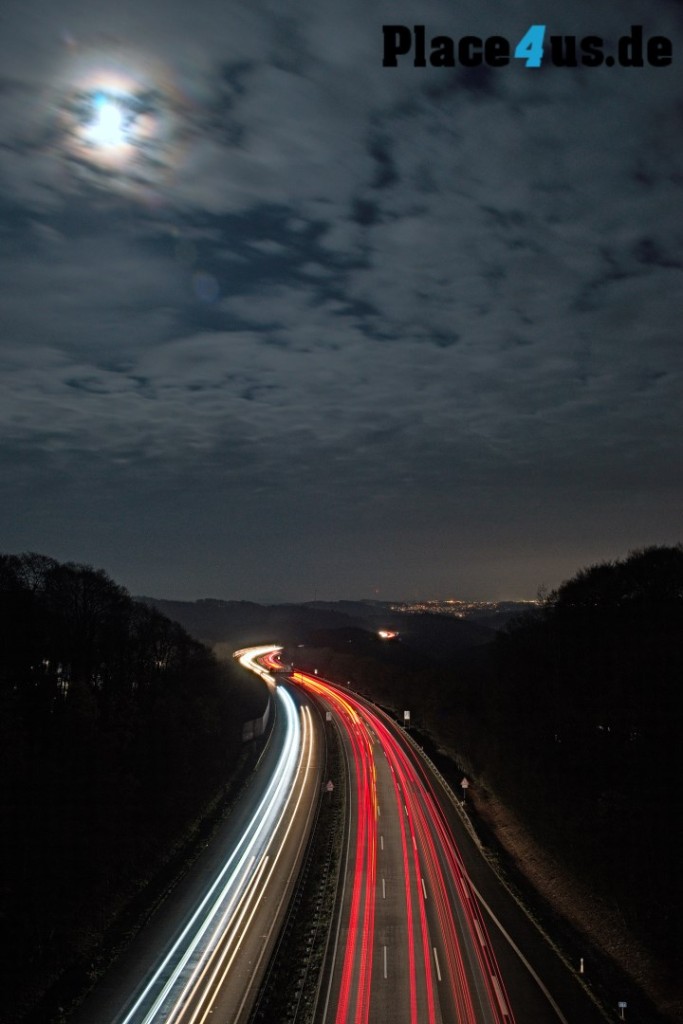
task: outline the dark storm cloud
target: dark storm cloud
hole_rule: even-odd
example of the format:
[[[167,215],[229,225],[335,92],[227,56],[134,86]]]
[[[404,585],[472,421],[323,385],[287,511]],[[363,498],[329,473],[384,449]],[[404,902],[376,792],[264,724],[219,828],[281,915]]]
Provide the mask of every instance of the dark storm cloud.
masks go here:
[[[222,578],[245,578],[256,552],[282,581],[246,593],[306,594],[332,570],[328,591],[367,592],[375,583],[401,591],[529,592],[585,560],[672,536],[681,504],[672,484],[679,461],[682,224],[675,217],[683,181],[679,70],[501,70],[478,72],[381,68],[381,21],[416,21],[415,7],[405,4],[315,3],[216,3],[60,4],[58,9],[33,1],[5,16],[0,107],[3,265],[2,404],[6,547],[31,547],[105,564],[139,589],[182,593],[228,593]],[[126,159],[107,160],[83,137],[100,68],[129,82],[129,122],[139,119]],[[451,34],[497,32],[516,39],[539,14],[534,6],[462,5],[420,4],[419,20]],[[644,17],[637,5],[574,4],[551,29],[616,36]],[[646,28],[681,39],[677,8],[661,2]],[[307,572],[294,583],[282,544]],[[136,549],[136,517],[147,540]]]

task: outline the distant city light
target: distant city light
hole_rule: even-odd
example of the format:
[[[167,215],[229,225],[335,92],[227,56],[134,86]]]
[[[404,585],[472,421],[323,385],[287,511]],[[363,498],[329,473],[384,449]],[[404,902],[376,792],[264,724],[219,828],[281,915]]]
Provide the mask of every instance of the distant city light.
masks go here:
[[[540,602],[535,600],[493,601],[471,601],[456,599],[433,599],[402,603],[395,603],[390,606],[392,611],[408,614],[417,614],[426,613],[446,615],[458,618],[465,618],[479,614],[494,614],[512,609],[512,606],[537,606]]]
[[[386,630],[378,630],[378,636],[383,639],[387,640],[394,639],[398,637],[398,633],[396,631]]]

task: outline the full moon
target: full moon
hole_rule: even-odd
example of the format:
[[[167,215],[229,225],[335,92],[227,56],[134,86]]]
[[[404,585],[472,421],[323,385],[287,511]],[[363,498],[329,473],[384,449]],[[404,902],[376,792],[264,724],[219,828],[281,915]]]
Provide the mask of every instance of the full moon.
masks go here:
[[[186,105],[167,70],[156,62],[141,55],[93,50],[78,54],[66,64],[63,72],[64,88],[63,99],[59,106],[59,122],[62,134],[64,155],[76,177],[95,187],[147,198],[156,197],[176,165],[181,152],[179,145],[179,118]]]
[[[98,95],[93,102],[94,110],[94,118],[88,129],[87,134],[88,139],[92,144],[108,148],[122,145],[126,140],[125,120],[123,111],[117,102],[103,95]]]

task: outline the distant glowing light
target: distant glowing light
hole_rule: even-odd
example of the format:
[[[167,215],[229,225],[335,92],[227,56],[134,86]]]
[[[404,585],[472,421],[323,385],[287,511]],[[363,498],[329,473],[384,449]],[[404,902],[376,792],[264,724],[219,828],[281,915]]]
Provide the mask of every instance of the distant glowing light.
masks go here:
[[[117,102],[104,95],[98,95],[94,101],[94,120],[90,125],[87,133],[89,141],[95,145],[107,147],[120,146],[126,142],[126,123],[123,110]]]
[[[394,631],[388,630],[379,630],[378,634],[380,638],[385,640],[394,639],[398,637],[398,633]]]
[[[57,125],[60,136],[60,151],[74,179],[97,189],[121,193],[154,205],[165,201],[166,189],[185,159],[183,121],[193,105],[166,67],[150,55],[117,44],[93,47],[79,41],[78,45],[67,44],[67,52],[58,79]]]

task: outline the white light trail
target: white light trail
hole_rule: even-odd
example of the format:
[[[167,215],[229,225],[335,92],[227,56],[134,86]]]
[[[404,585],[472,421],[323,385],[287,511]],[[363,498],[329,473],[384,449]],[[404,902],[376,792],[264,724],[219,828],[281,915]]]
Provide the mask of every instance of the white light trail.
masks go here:
[[[264,870],[267,848],[285,812],[299,766],[299,758],[302,751],[302,730],[295,703],[285,689],[277,687],[270,674],[255,663],[255,659],[277,649],[272,646],[240,652],[240,663],[263,677],[272,689],[285,723],[283,746],[272,776],[252,817],[224,865],[173,945],[147,982],[132,1006],[117,1019],[117,1024],[160,1024],[171,1019],[185,1004],[198,972],[233,921],[255,876]]]
[[[290,810],[289,803],[283,810],[278,826],[286,815],[288,819],[287,828],[279,843],[276,853],[270,862],[268,872],[259,888],[255,883],[241,901],[242,909],[231,925],[231,933],[224,949],[218,956],[213,953],[211,966],[213,973],[210,986],[205,986],[198,1008],[187,1024],[205,1024],[213,1009],[217,989],[215,983],[218,979],[219,987],[223,984],[238,954],[240,944],[252,926],[262,892],[267,889],[278,868],[278,863],[283,852],[287,838],[295,823],[305,788],[301,786],[294,808]],[[311,767],[312,748],[310,744],[313,729],[310,708],[302,708],[304,732],[300,765],[302,765],[305,752],[308,749],[308,764],[303,772],[307,775]],[[182,1014],[176,1018],[169,1019],[168,1024],[185,1024]],[[263,861],[264,869],[270,858],[266,856]],[[203,1008],[203,1016],[198,1017]]]

